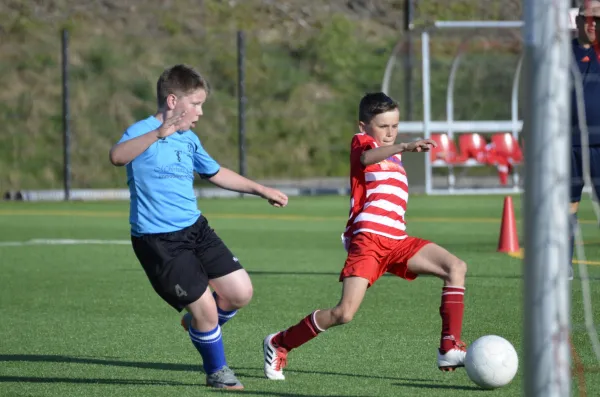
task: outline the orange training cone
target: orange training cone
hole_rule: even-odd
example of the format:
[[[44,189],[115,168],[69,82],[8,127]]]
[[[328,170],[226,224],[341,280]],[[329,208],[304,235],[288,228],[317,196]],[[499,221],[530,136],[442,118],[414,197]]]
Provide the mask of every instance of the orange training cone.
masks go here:
[[[497,251],[506,253],[517,252],[520,250],[519,246],[517,228],[514,214],[512,198],[511,196],[506,196],[504,200],[504,204],[500,234]]]

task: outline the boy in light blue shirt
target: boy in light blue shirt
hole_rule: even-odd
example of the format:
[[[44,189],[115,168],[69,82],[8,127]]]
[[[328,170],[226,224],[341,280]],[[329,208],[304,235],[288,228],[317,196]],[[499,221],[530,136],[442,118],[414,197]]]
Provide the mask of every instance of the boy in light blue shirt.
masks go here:
[[[276,207],[286,207],[288,199],[281,191],[260,185],[220,165],[206,152],[197,136],[191,130],[203,114],[202,107],[210,92],[209,84],[196,70],[184,65],[175,65],[162,73],[157,83],[158,110],[156,114],[135,123],[127,129],[120,140],[110,151],[110,162],[116,166],[126,166],[130,197],[130,217],[132,246],[153,288],[163,300],[180,312],[185,308],[188,312],[182,319],[182,324],[202,357],[207,386],[238,390],[244,388],[226,362],[221,334],[221,326],[235,315],[238,309],[248,304],[253,292],[250,278],[237,259],[216,234],[198,208],[193,188],[194,172],[221,188],[260,196]]]

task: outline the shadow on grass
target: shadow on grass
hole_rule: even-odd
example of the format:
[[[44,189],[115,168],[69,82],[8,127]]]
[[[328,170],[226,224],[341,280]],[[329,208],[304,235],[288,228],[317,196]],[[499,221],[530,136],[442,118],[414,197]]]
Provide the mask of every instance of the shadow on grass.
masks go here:
[[[437,384],[415,383],[394,383],[391,385],[403,387],[419,388],[424,389],[453,390],[474,391],[472,390],[484,391],[488,391],[475,386],[469,386],[447,385]]]
[[[443,385],[427,383],[391,383],[395,386],[426,389],[471,391],[474,390],[484,390],[474,386],[472,386]],[[274,392],[253,390],[255,391],[244,390],[244,394],[263,396],[292,397],[347,397],[355,395],[353,394],[329,394],[325,395],[309,394],[290,393]],[[228,394],[232,394],[237,393],[232,391],[220,391],[212,390],[216,392]],[[370,397],[365,395],[360,397]],[[290,373],[294,371],[286,371]]]
[[[139,362],[135,362],[93,358],[87,358],[67,356],[57,355],[22,355],[17,354],[13,355],[0,355],[0,362],[38,362],[61,363],[84,364],[102,365],[120,367],[131,367],[136,368],[175,371],[201,371],[202,369],[200,365],[169,363]]]
[[[328,394],[326,395],[308,394],[288,393],[274,392],[250,390],[245,389],[242,393],[245,395],[268,396],[283,397],[352,397],[354,394],[348,394],[344,395],[340,394]],[[238,391],[224,391],[210,390],[214,393],[218,393],[222,395],[232,395],[236,394],[238,395],[241,393]],[[361,395],[361,397],[373,397],[368,395]]]
[[[30,362],[80,364],[99,365],[157,370],[202,372],[201,366],[188,364],[128,361],[122,361],[115,359],[109,359],[65,356],[61,355],[37,355],[15,354],[13,355],[0,355],[0,362]],[[54,377],[9,376],[0,376],[0,383],[12,382],[21,383],[60,383],[83,384],[128,385],[159,386],[202,386],[201,378],[198,383],[187,383],[165,380],[127,379],[82,378]],[[398,387],[428,389],[433,390],[483,390],[474,386],[460,386],[440,384],[435,384],[436,380],[430,379],[393,377],[376,375],[327,371],[315,371],[288,369],[285,373],[292,374],[325,375],[330,376],[353,377],[394,381],[393,385]],[[251,390],[244,390],[245,394],[261,396],[295,397],[327,397],[323,395],[286,393]],[[265,379],[262,375],[262,368],[254,367],[233,367],[240,378],[250,378]],[[210,391],[230,394],[226,391],[209,389]],[[261,375],[250,374],[243,371],[260,372]],[[328,397],[345,397],[349,395],[328,395]]]
[[[122,361],[114,359],[108,359],[66,356],[60,355],[37,355],[16,354],[12,355],[0,355],[0,362],[38,362],[99,365],[157,370],[203,372],[201,365],[171,363],[143,362],[133,361]],[[330,376],[353,377],[397,381],[422,382],[431,382],[431,379],[407,378],[354,373],[349,373],[326,371],[327,372],[289,369],[285,373],[298,374],[325,375]],[[257,378],[264,379],[264,376],[249,374],[243,371],[253,371],[262,373],[262,368],[256,367],[232,367],[240,377]]]
[[[0,383],[10,382],[23,383],[60,383],[83,384],[95,384],[118,385],[134,385],[157,386],[192,386],[196,387],[201,385],[200,383],[194,384],[163,380],[129,379],[114,379],[92,378],[80,378],[58,377],[41,377],[19,376],[0,376]]]

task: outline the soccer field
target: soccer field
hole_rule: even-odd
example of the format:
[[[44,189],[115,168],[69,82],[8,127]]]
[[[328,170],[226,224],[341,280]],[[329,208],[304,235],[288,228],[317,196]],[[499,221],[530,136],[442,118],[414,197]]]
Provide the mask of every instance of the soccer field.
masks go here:
[[[129,245],[128,203],[0,203],[0,396],[211,396],[221,392],[204,387],[204,375],[200,373],[200,357],[179,324],[180,315],[159,299],[148,282]],[[253,301],[222,329],[228,361],[247,389],[242,393],[254,396],[472,396],[488,394],[470,382],[464,370],[441,374],[435,363],[441,322],[438,312],[442,284],[438,279],[423,277],[411,283],[395,277],[383,277],[368,292],[364,303],[351,324],[333,328],[289,355],[286,382],[264,380],[262,342],[265,335],[290,326],[315,309],[336,304],[342,290],[337,278],[346,256],[340,240],[348,212],[347,197],[292,197],[286,209],[274,209],[259,199],[202,200],[198,203],[213,227],[235,253],[251,275],[255,289]],[[522,295],[521,260],[496,252],[503,197],[436,197],[412,196],[407,215],[409,234],[433,240],[469,263],[463,339],[468,343],[485,334],[502,335],[514,344],[522,362]],[[572,283],[573,343],[586,370],[587,396],[600,395],[599,367],[583,328],[581,284],[577,279]],[[600,261],[600,235],[589,202],[584,202],[580,216],[589,260]],[[595,320],[600,323],[600,265],[589,266]],[[494,397],[522,395],[522,366],[512,384],[493,392]],[[60,239],[89,240],[87,244],[56,244]],[[515,211],[519,219],[520,201],[515,196]],[[577,394],[577,377],[574,373],[573,388]]]

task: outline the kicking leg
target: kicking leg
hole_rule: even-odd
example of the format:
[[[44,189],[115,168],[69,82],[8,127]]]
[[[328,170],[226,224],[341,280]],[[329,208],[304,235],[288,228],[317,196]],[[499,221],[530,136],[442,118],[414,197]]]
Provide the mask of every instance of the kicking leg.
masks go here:
[[[317,310],[307,316],[298,323],[284,331],[267,336],[263,343],[264,356],[265,360],[264,369],[265,375],[268,379],[277,380],[284,380],[283,369],[287,363],[287,353],[313,339],[320,333],[334,326],[345,324],[351,321],[361,304],[369,284],[369,280],[359,277],[348,277],[343,279],[343,287],[341,301],[334,307],[329,309]]]
[[[408,269],[415,274],[422,274],[433,275],[443,280],[444,284],[441,297],[440,314],[442,321],[442,329],[438,354],[438,367],[444,371],[451,371],[458,367],[464,366],[466,351],[464,343],[460,341],[461,336],[464,306],[465,279],[467,267],[464,262],[443,248],[433,243],[422,247],[407,263]]]
[[[237,379],[231,370],[227,365],[220,326],[218,324],[218,315],[216,305],[213,297],[208,287],[204,294],[197,300],[186,307],[191,316],[190,326],[188,332],[192,342],[202,357],[204,369],[206,373],[206,381],[207,385],[212,387],[236,390],[240,390],[244,387]]]

